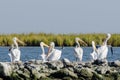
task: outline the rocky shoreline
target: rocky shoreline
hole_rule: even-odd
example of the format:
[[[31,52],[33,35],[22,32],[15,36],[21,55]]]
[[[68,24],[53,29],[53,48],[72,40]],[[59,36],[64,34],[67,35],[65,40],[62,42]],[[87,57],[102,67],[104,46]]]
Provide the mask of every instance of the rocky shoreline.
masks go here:
[[[0,62],[0,80],[120,80],[120,61],[118,60],[117,60],[113,62],[107,62],[106,60],[102,61],[98,61],[98,60],[91,62],[93,61],[87,62],[69,62],[69,61],[65,59],[61,59],[63,60],[48,62],[44,62],[44,63],[40,60],[33,60],[25,62],[14,63],[6,62]]]

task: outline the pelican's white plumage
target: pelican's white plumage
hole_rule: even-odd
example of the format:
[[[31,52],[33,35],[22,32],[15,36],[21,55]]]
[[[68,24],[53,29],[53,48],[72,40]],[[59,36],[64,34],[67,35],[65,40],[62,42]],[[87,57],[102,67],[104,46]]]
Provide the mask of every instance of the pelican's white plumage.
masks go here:
[[[91,55],[93,60],[97,60],[97,55],[98,57],[96,50],[95,43],[96,42],[92,41],[93,52],[89,55]]]
[[[80,47],[76,47],[74,50],[75,52],[75,56],[78,60],[79,58],[79,61],[82,61],[83,51],[84,50]]]
[[[98,60],[102,60],[107,58],[108,50],[108,48],[107,43],[111,36],[112,35],[108,33],[106,39],[104,40],[102,45],[97,49],[96,48],[94,42],[92,42],[93,49],[93,53],[91,53],[91,55],[95,61],[96,59],[97,58]],[[96,49],[96,50],[95,51],[95,49]],[[96,56],[97,54],[97,57]]]
[[[42,52],[41,56],[44,63],[46,60],[46,56],[44,48],[44,45],[46,47],[50,47],[48,45],[43,42],[40,42],[40,45]]]
[[[106,38],[101,46],[101,48],[100,46],[97,50],[98,54],[98,59],[100,60],[108,58],[107,57],[108,52],[108,48],[107,43],[111,36],[112,35],[108,33]]]
[[[77,37],[78,38],[75,38],[76,47],[74,49],[74,54],[76,58],[76,60],[79,59],[77,60],[82,61],[83,51],[83,50],[80,46],[79,41],[80,41],[86,45],[87,45],[84,41]]]
[[[56,43],[52,42],[51,41],[50,46],[48,53],[47,58],[49,61],[55,61],[60,59],[61,57],[61,55],[62,51],[57,49],[55,49],[55,44]]]
[[[21,43],[21,44],[25,44],[23,42],[18,39],[19,38],[14,37],[13,39],[13,43],[11,48],[10,49],[10,53],[8,55],[10,56],[11,62],[20,61],[21,50],[20,52],[17,41]]]

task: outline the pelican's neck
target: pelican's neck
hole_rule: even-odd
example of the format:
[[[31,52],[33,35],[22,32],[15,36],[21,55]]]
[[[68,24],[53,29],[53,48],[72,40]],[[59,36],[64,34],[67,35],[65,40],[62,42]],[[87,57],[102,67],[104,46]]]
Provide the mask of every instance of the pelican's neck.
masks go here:
[[[52,52],[54,49],[54,47],[51,47],[49,51],[50,52]]]
[[[103,45],[107,45],[107,43],[110,38],[110,36],[108,36],[103,43]]]
[[[44,47],[45,46],[41,45],[42,54],[46,53],[45,52]]]
[[[53,42],[51,42],[50,45],[50,50],[52,51],[55,47],[55,43]]]
[[[80,47],[80,45],[78,41],[76,41],[76,47]]]
[[[54,49],[55,45],[54,42],[51,42],[50,45],[48,52],[48,55],[46,56],[50,56],[50,54]]]
[[[96,46],[94,41],[92,41],[92,46],[94,51],[96,51]]]
[[[14,42],[15,48],[17,48],[18,50],[18,47],[19,49],[18,44],[16,40],[12,41]]]

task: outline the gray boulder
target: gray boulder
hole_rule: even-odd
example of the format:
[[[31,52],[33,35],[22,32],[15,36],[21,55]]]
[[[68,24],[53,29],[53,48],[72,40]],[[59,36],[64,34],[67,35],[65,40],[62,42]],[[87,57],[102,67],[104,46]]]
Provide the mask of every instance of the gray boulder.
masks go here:
[[[0,76],[10,76],[12,73],[12,68],[10,64],[9,63],[1,62],[0,63]]]

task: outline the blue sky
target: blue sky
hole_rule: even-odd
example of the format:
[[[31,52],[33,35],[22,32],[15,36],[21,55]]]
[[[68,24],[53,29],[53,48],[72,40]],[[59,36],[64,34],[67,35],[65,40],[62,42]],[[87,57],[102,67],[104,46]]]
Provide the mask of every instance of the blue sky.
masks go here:
[[[120,33],[120,1],[118,0],[74,0],[9,0],[7,1],[3,0],[1,1],[0,2],[0,33],[28,33],[32,32],[37,33],[41,32],[50,33],[95,33]]]

